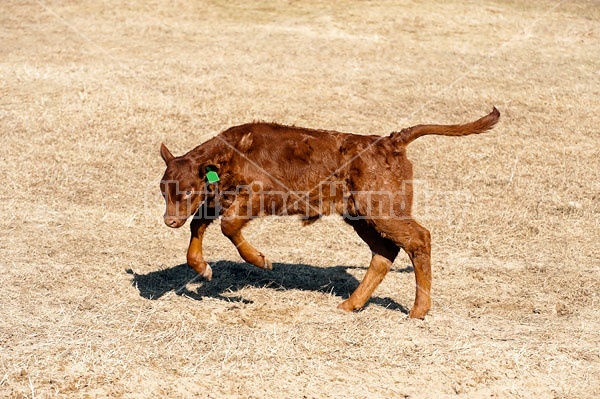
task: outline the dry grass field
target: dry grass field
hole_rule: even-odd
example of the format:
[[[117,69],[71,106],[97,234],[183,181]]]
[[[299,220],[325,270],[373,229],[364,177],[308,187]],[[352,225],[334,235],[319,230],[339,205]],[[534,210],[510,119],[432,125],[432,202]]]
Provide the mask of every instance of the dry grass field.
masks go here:
[[[600,9],[599,1],[418,1],[127,1],[3,0],[0,4],[0,285],[0,397],[253,398],[399,398],[406,397],[591,398],[600,396]],[[244,263],[215,223],[207,232],[204,252],[215,273],[211,283],[197,278],[184,262],[189,229],[170,230],[162,223],[163,203],[157,184],[165,168],[158,151],[162,141],[180,155],[231,125],[258,120],[368,134],[383,134],[419,123],[455,123],[473,120],[489,112],[494,104],[503,112],[499,125],[489,134],[461,138],[425,137],[408,148],[417,180],[416,217],[432,232],[433,309],[423,322],[406,318],[414,296],[414,275],[407,256],[402,253],[364,311],[348,314],[335,309],[362,279],[371,256],[367,247],[342,220],[330,217],[304,229],[295,218],[268,218],[253,222],[246,230],[247,238],[274,261],[274,271],[264,271]]]

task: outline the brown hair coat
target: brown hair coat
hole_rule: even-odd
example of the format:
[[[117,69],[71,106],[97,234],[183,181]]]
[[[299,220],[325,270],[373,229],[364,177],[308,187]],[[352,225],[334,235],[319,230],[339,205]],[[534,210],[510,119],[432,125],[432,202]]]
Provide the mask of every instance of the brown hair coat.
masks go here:
[[[388,272],[401,247],[409,255],[414,268],[416,280],[416,294],[410,317],[423,318],[431,307],[430,233],[411,217],[413,168],[406,155],[406,146],[417,138],[429,134],[455,136],[482,133],[492,128],[499,120],[500,112],[494,107],[491,113],[473,122],[459,125],[417,125],[386,136],[368,136],[280,125],[273,123],[251,123],[229,128],[181,157],[174,157],[163,143],[160,153],[167,167],[160,185],[166,202],[165,223],[170,227],[181,227],[190,216],[194,215],[191,224],[191,238],[187,256],[187,263],[204,277],[211,279],[213,272],[202,256],[202,239],[205,230],[214,219],[221,215],[221,230],[236,247],[244,260],[262,268],[273,268],[269,259],[244,239],[241,230],[253,218],[270,215],[299,215],[306,225],[325,215],[339,213],[369,246],[373,256],[365,277],[356,290],[338,307],[350,311],[362,307]],[[219,181],[211,184],[205,176],[211,171],[218,173]]]

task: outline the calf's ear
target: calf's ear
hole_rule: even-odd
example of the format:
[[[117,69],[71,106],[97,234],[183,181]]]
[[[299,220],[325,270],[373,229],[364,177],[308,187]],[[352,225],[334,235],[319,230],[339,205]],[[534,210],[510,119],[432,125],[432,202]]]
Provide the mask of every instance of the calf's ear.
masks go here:
[[[253,142],[252,132],[248,132],[241,138],[236,147],[240,152],[244,153],[248,151],[251,146]]]
[[[161,156],[165,163],[167,163],[175,157],[172,154],[164,144],[165,143],[161,143],[160,152]]]

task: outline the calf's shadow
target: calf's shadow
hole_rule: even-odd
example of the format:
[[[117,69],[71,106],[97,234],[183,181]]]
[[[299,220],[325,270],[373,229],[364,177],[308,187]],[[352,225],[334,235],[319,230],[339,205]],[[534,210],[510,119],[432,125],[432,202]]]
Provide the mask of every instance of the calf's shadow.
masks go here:
[[[245,287],[269,288],[276,290],[286,290],[293,289],[331,293],[346,300],[360,282],[346,270],[358,267],[345,266],[319,267],[303,264],[273,263],[273,270],[263,270],[249,264],[227,261],[218,261],[210,263],[213,270],[213,277],[212,281],[206,281],[201,277],[186,264],[181,264],[170,268],[158,270],[145,274],[138,274],[129,268],[126,272],[132,275],[132,285],[138,289],[140,296],[150,300],[156,300],[170,292],[187,297],[194,300],[201,300],[205,297],[214,298],[231,302],[250,303],[252,302],[234,294]],[[391,298],[382,298],[374,296],[368,301],[366,306],[375,305],[408,314],[408,309]],[[408,267],[404,269],[398,269],[391,271],[401,273],[412,272],[412,268]],[[193,290],[188,289],[187,285],[192,282],[202,283]]]

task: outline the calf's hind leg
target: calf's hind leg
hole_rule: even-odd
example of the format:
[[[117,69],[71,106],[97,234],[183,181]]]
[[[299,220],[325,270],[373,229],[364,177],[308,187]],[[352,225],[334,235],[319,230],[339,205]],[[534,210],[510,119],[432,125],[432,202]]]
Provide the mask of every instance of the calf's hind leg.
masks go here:
[[[373,255],[368,269],[362,281],[350,297],[340,304],[338,307],[347,311],[352,311],[356,309],[362,308],[371,296],[373,292],[381,282],[391,267],[399,251],[399,247],[392,241],[381,236],[380,233],[371,226],[364,220],[353,220],[345,219],[355,230],[360,237],[369,245]]]
[[[414,304],[409,314],[410,318],[424,318],[431,306],[431,296],[430,298],[432,276],[430,256],[431,248],[429,231],[412,219],[394,220],[385,219],[387,220],[373,220],[376,229],[384,236],[392,240],[399,246],[405,250],[412,262],[415,274],[416,284],[416,292]]]
[[[244,237],[241,232],[241,230],[250,220],[250,218],[237,216],[237,212],[236,207],[230,207],[223,215],[221,222],[221,229],[224,235],[229,238],[231,242],[235,245],[240,255],[245,261],[258,267],[271,270],[272,268],[272,264],[266,255],[254,248]]]

